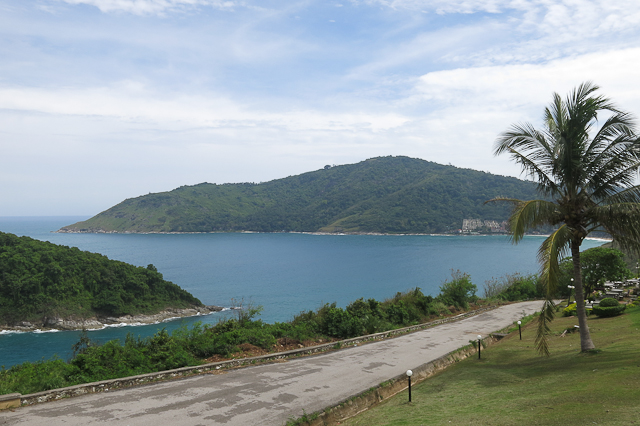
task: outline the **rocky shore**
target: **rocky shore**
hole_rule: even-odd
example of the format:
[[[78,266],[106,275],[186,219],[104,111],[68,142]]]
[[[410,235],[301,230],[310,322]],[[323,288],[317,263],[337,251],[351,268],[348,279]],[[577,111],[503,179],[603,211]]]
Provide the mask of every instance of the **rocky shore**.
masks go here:
[[[22,331],[49,330],[69,330],[92,329],[101,329],[109,325],[126,324],[130,325],[137,324],[150,324],[159,323],[170,319],[204,315],[224,310],[218,306],[203,306],[182,309],[172,308],[165,310],[155,314],[145,315],[129,315],[118,317],[108,317],[98,316],[90,318],[79,319],[75,318],[63,318],[57,317],[45,318],[40,322],[31,322],[25,321],[15,324],[8,325],[4,324],[0,324],[0,330]]]

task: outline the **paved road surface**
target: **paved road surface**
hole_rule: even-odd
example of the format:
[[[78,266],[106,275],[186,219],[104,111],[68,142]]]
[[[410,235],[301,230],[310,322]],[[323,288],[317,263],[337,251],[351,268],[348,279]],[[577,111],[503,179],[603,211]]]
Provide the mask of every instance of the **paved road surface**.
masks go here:
[[[540,309],[541,301],[513,304],[460,321],[442,325],[392,339],[315,356],[233,370],[220,374],[207,374],[184,379],[119,390],[108,393],[92,394],[0,412],[0,425],[88,426],[92,425],[129,426],[148,426],[175,425],[194,426],[227,425],[231,426],[282,425],[290,418],[297,418],[305,412],[311,413],[336,404],[360,392],[466,345],[479,334],[485,335],[505,327],[522,317]]]

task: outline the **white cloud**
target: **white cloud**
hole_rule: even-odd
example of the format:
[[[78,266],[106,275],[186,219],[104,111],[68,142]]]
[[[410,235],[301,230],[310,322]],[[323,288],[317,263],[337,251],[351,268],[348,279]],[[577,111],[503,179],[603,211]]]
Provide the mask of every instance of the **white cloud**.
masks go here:
[[[435,101],[449,104],[453,102],[477,103],[479,108],[490,108],[502,110],[510,110],[524,104],[538,104],[542,100],[548,101],[553,91],[564,94],[584,81],[590,80],[601,86],[606,95],[616,100],[628,103],[640,112],[640,87],[628,84],[638,76],[635,65],[640,59],[640,47],[599,53],[595,53],[557,60],[541,64],[521,64],[480,67],[433,72],[420,77],[416,90],[417,96],[424,100]]]
[[[74,88],[49,89],[39,88],[0,88],[0,109],[33,112],[57,115],[72,115],[86,117],[101,117],[122,122],[130,126],[154,126],[159,130],[180,131],[194,128],[253,127],[257,126],[279,128],[293,131],[319,129],[334,130],[347,130],[380,131],[402,125],[408,120],[395,112],[372,113],[364,111],[337,111],[332,112],[308,110],[282,111],[265,111],[255,110],[224,97],[211,93],[204,95],[187,94],[161,95],[146,89],[139,83],[128,81],[113,87],[87,88],[80,89]]]
[[[82,4],[94,6],[104,13],[117,12],[124,12],[139,15],[161,14],[165,12],[173,12],[203,6],[219,9],[230,10],[243,4],[235,1],[223,0],[58,0],[74,5],[78,5]]]
[[[640,40],[638,29],[640,25],[640,3],[635,0],[612,1],[608,0],[456,0],[365,0],[352,3],[386,7],[398,11],[420,11],[442,15],[457,15],[490,14],[485,17],[478,17],[471,25],[467,25],[460,31],[467,31],[474,26],[478,27],[477,32],[480,38],[469,39],[471,45],[484,44],[483,48],[463,51],[459,54],[444,55],[439,59],[462,63],[488,64],[517,62],[526,63],[553,60],[564,56],[589,53],[595,50],[607,50],[615,46],[628,47],[637,45]],[[499,31],[502,40],[497,42],[482,34],[481,27],[485,27],[487,31]],[[461,30],[452,25],[447,31]]]

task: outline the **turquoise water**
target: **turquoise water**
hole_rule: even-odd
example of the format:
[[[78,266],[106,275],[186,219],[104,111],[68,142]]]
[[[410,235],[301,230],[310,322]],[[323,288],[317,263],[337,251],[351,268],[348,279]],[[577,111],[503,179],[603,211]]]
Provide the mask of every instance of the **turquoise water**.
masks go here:
[[[457,269],[470,274],[481,295],[484,281],[510,273],[519,272],[524,274],[537,271],[536,254],[542,237],[527,237],[517,246],[512,245],[506,236],[384,236],[362,235],[247,234],[58,234],[50,232],[86,217],[0,218],[0,230],[103,254],[111,258],[142,266],[154,264],[166,279],[174,282],[198,297],[203,303],[228,307],[236,305],[242,300],[265,307],[261,317],[266,322],[287,321],[302,310],[313,310],[325,303],[337,302],[340,307],[361,297],[382,300],[398,292],[420,287],[425,294],[438,295],[440,285],[451,276],[451,269]],[[57,355],[66,360],[71,354],[71,345],[78,340],[79,332],[54,332],[50,333],[14,333],[0,335],[0,365],[8,366],[28,360],[33,361]],[[197,321],[213,324],[229,312],[210,315],[154,325],[105,329],[91,332],[90,338],[101,341],[123,337],[129,332],[145,337],[164,327],[170,330]],[[598,246],[601,242],[587,241],[583,248]]]

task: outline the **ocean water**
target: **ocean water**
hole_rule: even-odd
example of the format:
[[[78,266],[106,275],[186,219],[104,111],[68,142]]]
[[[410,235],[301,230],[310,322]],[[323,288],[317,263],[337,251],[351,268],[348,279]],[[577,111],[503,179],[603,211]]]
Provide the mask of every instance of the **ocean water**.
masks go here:
[[[174,282],[193,294],[206,304],[229,307],[250,303],[264,307],[260,319],[267,322],[286,321],[301,311],[315,310],[325,303],[335,302],[342,307],[361,297],[383,300],[398,292],[420,287],[425,294],[437,295],[443,282],[451,277],[452,269],[469,273],[481,296],[485,280],[517,272],[524,274],[537,272],[536,253],[543,237],[526,237],[519,245],[512,245],[507,236],[414,236],[277,234],[243,233],[189,234],[62,234],[51,232],[87,217],[0,217],[0,230],[98,253],[139,266],[154,264],[166,279]],[[71,355],[71,346],[80,338],[77,330],[41,333],[0,333],[0,365],[7,367],[25,361],[35,361],[56,356],[67,360]],[[99,341],[122,339],[129,333],[142,337],[150,335],[164,327],[170,330],[199,321],[214,324],[233,310],[209,315],[144,326],[111,327],[90,332],[90,338]],[[584,249],[601,245],[601,241],[585,241]]]

